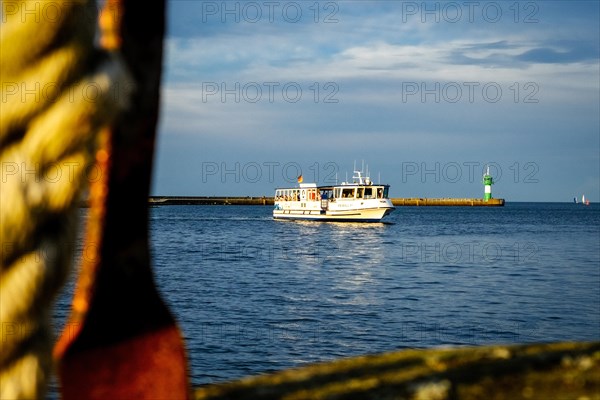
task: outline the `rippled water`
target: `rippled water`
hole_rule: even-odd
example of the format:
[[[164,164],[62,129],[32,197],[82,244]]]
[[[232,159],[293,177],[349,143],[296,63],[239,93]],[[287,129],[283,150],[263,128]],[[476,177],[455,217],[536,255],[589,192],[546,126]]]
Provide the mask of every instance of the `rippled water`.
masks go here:
[[[152,239],[158,286],[176,314],[185,334],[191,360],[194,384],[226,380],[333,358],[413,347],[574,340],[598,340],[600,319],[600,222],[599,208],[564,204],[508,204],[503,208],[463,208],[399,207],[385,224],[366,224],[272,221],[270,207],[216,206],[157,207],[152,210]]]
[[[335,358],[407,348],[440,346],[600,339],[600,207],[557,203],[507,203],[504,208],[422,207],[400,207],[382,224],[273,221],[270,206],[160,206],[151,209],[151,239],[156,283],[174,313],[186,338],[194,386],[223,381]],[[65,302],[58,304],[58,312],[65,312]]]

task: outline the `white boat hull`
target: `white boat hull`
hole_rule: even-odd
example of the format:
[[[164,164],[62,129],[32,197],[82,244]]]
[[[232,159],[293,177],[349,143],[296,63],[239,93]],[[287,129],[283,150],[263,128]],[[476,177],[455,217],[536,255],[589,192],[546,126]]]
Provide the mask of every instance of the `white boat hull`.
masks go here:
[[[343,203],[339,204],[331,203],[327,210],[320,209],[320,202],[315,202],[314,207],[310,207],[310,203],[302,207],[292,202],[276,204],[273,214],[273,218],[277,219],[298,220],[342,221],[361,222],[379,222],[386,216],[392,212],[395,208],[389,201],[381,201],[371,206],[367,205],[359,208],[351,208],[343,207]]]
[[[332,221],[363,222],[379,222],[393,210],[391,209],[369,209],[359,211],[349,210],[338,212],[327,212],[321,213],[317,211],[310,212],[295,210],[277,210],[273,212],[273,217],[276,219],[289,220],[309,220]]]

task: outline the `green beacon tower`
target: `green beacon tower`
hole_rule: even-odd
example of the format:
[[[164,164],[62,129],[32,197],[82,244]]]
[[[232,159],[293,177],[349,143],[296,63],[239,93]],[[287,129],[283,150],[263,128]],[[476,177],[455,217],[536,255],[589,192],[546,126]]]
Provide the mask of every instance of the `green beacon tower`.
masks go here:
[[[484,202],[485,202],[489,201],[492,197],[491,185],[493,184],[493,179],[489,171],[489,167],[488,165],[486,172],[483,176],[484,192],[484,199],[483,197]]]

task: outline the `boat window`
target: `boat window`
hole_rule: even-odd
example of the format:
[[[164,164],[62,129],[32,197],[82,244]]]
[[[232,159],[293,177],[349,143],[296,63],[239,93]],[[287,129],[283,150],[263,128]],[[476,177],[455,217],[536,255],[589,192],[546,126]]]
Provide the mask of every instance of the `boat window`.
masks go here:
[[[341,188],[335,188],[334,191],[334,198],[341,198],[341,192],[342,192]]]
[[[352,189],[343,189],[342,192],[342,198],[354,198],[354,188],[350,188]]]
[[[364,189],[364,196],[366,199],[373,198],[372,193],[373,188],[369,187]]]
[[[377,189],[377,198],[383,198],[383,188],[379,187]]]
[[[384,192],[383,194],[384,198],[388,198],[388,194],[389,188],[387,187],[384,188]]]
[[[364,188],[357,188],[356,195],[357,198],[363,198],[364,190]]]

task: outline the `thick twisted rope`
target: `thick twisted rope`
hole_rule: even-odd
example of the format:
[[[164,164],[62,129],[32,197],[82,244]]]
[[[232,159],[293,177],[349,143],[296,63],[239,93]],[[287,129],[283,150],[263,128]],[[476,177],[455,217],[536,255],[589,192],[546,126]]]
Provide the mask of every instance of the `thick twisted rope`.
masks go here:
[[[52,369],[52,333],[50,327],[50,312],[54,297],[66,278],[72,258],[79,202],[86,189],[86,173],[96,157],[96,141],[99,131],[113,120],[126,98],[122,90],[127,87],[128,78],[122,63],[113,55],[102,52],[94,45],[97,13],[93,2],[82,0],[62,1],[2,1],[0,43],[0,83],[1,87],[0,132],[0,162],[2,174],[0,178],[0,319],[2,331],[0,361],[0,398],[42,398]]]

